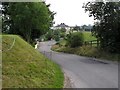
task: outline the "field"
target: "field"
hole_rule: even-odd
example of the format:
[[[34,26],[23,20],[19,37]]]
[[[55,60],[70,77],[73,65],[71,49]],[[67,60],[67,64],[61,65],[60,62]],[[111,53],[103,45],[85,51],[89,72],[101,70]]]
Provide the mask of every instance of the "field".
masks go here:
[[[97,40],[94,36],[92,36],[91,32],[88,32],[84,31],[83,33],[84,37],[84,41],[88,41]]]
[[[3,47],[2,56],[2,87],[5,88],[61,88],[63,87],[63,83],[64,79],[63,73],[57,64],[56,64],[42,55],[42,54],[33,48],[33,47],[18,36],[14,35],[3,35],[2,38],[2,49]]]

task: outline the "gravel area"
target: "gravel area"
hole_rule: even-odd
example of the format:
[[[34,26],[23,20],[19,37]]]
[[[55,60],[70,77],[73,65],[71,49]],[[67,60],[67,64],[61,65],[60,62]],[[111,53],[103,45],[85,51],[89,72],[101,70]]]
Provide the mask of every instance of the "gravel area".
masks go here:
[[[68,76],[64,73],[64,79],[65,77],[64,82],[64,88],[72,88],[72,85],[70,80]]]

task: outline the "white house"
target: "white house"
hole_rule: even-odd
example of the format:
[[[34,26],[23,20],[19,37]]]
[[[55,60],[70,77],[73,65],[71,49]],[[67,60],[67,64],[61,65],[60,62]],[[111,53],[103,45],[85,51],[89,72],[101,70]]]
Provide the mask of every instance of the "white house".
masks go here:
[[[70,29],[70,26],[69,26],[64,23],[62,23],[52,28],[55,30],[60,29],[65,29],[66,30]]]
[[[62,23],[56,26],[50,28],[52,29],[55,30],[61,29],[65,29],[66,34],[69,34],[71,32],[78,32],[76,30],[72,30],[76,27],[74,26],[69,26],[64,23]],[[79,25],[78,27],[80,27]]]

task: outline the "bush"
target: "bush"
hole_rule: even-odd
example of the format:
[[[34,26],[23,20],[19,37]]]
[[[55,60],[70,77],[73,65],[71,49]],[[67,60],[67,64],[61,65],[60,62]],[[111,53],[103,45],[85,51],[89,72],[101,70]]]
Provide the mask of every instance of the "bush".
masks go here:
[[[80,32],[75,32],[77,33],[72,33],[67,36],[68,46],[69,44],[69,46],[74,48],[75,47],[82,46],[84,41],[83,34]]]
[[[58,35],[55,35],[54,37],[55,41],[59,41],[60,39]]]
[[[52,36],[53,38],[53,33],[50,29],[45,35],[45,36],[47,40],[51,40]]]

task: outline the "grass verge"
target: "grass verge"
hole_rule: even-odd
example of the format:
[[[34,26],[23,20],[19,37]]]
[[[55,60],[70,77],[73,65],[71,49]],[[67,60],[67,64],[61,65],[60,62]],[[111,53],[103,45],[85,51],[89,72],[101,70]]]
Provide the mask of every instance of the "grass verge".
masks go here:
[[[71,48],[68,46],[66,46],[67,42],[67,41],[63,39],[64,40],[60,40],[59,43],[58,42],[55,46],[54,44],[51,49],[54,51],[67,53],[80,55],[81,56],[85,56],[97,58],[104,60],[105,60],[120,61],[120,54],[114,54],[106,52],[100,49],[96,48],[96,44],[92,45],[94,46],[88,45],[84,45],[80,47],[72,48]],[[84,40],[87,41],[95,40],[97,39],[93,36],[92,36],[91,32],[83,32]]]
[[[82,56],[92,57],[101,59],[105,60],[118,61],[120,60],[120,54],[112,54],[104,51],[96,48],[97,47],[92,47],[88,45],[86,46],[84,46],[73,48],[62,46],[57,45],[53,45],[51,49],[54,51],[67,53],[74,54]]]
[[[5,88],[61,88],[63,87],[63,83],[64,79],[63,73],[58,65],[53,62],[45,57],[39,52],[36,50],[30,45],[18,36],[16,35],[3,35],[2,38],[2,74],[2,87]],[[13,44],[14,38],[15,40],[14,46]],[[10,50],[11,45],[13,45],[13,46]]]

